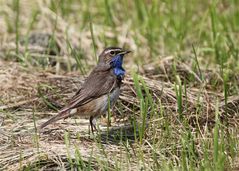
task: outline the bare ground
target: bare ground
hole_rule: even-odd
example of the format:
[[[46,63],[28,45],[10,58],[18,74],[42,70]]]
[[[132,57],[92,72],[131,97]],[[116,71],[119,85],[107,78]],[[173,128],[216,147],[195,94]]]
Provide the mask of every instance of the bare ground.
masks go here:
[[[0,61],[1,102],[0,135],[0,166],[5,170],[18,170],[28,166],[31,168],[52,169],[63,168],[68,169],[72,167],[70,159],[76,160],[76,151],[79,151],[84,164],[96,169],[98,167],[96,163],[103,163],[110,168],[117,168],[116,158],[124,164],[123,168],[131,168],[131,170],[139,168],[139,164],[133,150],[141,147],[134,143],[135,135],[129,118],[136,117],[141,122],[138,112],[139,104],[136,95],[131,77],[127,76],[124,83],[120,100],[114,110],[109,129],[107,132],[107,119],[103,118],[99,121],[101,130],[100,136],[89,136],[88,120],[76,118],[72,118],[61,121],[49,126],[40,135],[36,132],[35,127],[57,113],[55,110],[63,105],[73,95],[84,79],[75,72],[70,72],[56,75],[51,73],[54,71],[37,71],[23,67],[19,63],[13,62]],[[219,109],[222,122],[225,122],[229,129],[237,128],[239,119],[238,114],[239,99],[236,97],[230,97],[227,106],[224,105],[222,94],[210,89],[205,82],[202,88],[197,79],[194,86],[189,86],[187,97],[184,97],[184,106],[183,113],[189,122],[192,130],[199,127],[203,135],[205,129],[212,128],[215,122],[215,110]],[[178,124],[177,101],[174,86],[170,81],[170,69],[164,70],[171,66],[170,59],[158,65],[153,64],[143,68],[143,79],[151,92],[155,101],[160,101],[164,107],[165,112],[170,121],[177,128],[183,126]],[[164,118],[159,117],[148,122],[147,140],[150,141],[150,128],[160,124]],[[181,77],[187,79],[187,75],[196,74],[184,67],[177,69]],[[204,92],[200,97],[200,102],[203,109],[203,115],[196,115],[195,112],[198,100],[198,93]],[[122,139],[127,139],[130,143],[129,148],[125,148],[122,144]],[[210,82],[210,74],[215,78],[212,71],[207,71],[208,82]],[[126,159],[122,162],[124,156],[131,155],[130,163]],[[156,135],[160,136],[162,129],[158,128]],[[150,169],[150,153],[148,153],[149,157],[148,166]],[[145,146],[145,150],[149,150],[149,147]],[[160,66],[158,69],[151,66]],[[159,113],[161,109],[157,109]]]

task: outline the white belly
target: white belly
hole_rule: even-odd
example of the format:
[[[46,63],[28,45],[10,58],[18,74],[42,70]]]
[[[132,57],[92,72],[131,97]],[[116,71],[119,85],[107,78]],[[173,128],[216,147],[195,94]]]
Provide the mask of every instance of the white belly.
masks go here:
[[[113,107],[119,97],[120,93],[120,89],[118,88],[114,89],[109,95],[104,95],[100,101],[96,104],[97,108],[96,106],[95,112],[97,113],[98,110],[98,114],[102,114],[107,112],[108,109]]]

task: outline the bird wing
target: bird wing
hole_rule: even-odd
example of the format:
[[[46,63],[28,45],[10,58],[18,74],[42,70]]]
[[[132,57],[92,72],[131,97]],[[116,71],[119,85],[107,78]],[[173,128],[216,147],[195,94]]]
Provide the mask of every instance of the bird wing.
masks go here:
[[[107,65],[99,65],[101,66],[97,66],[91,73],[75,96],[71,99],[69,103],[63,110],[67,110],[71,109],[76,108],[85,104],[91,101],[92,100],[97,98],[101,96],[109,93],[116,85],[116,77],[112,74],[111,67]]]

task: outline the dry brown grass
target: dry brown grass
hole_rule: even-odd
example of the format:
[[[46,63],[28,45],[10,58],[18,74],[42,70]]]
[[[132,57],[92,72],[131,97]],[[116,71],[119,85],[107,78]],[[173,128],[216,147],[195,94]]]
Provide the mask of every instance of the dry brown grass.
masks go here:
[[[119,145],[119,140],[105,136],[107,135],[106,127],[102,127],[102,137],[96,141],[88,136],[88,120],[80,119],[68,119],[49,126],[39,137],[35,134],[33,112],[35,116],[37,125],[44,122],[52,115],[56,114],[44,101],[42,95],[51,103],[58,107],[63,105],[74,93],[85,78],[77,76],[80,74],[74,72],[65,74],[57,75],[53,74],[49,71],[34,71],[21,67],[18,63],[1,61],[0,66],[1,91],[1,110],[1,152],[0,164],[4,169],[13,170],[22,168],[28,164],[32,167],[47,168],[69,168],[70,166],[67,155],[68,152],[73,160],[76,146],[80,151],[83,161],[97,169],[96,161],[104,162],[108,163],[108,167],[116,167],[113,159],[110,157],[117,157],[118,152],[125,151],[125,156],[129,153],[134,156],[133,148],[139,148],[138,145],[133,143],[130,152]],[[184,96],[184,103],[183,115],[189,122],[192,131],[199,128],[203,136],[205,129],[212,128],[215,121],[215,101],[223,98],[222,94],[211,91],[203,87],[203,91],[196,86],[188,89],[187,100]],[[114,110],[114,114],[110,129],[112,129],[110,134],[116,134],[117,130],[123,129],[126,132],[124,136],[132,139],[132,143],[134,138],[132,127],[130,129],[128,117],[133,117],[140,118],[136,111],[139,111],[139,102],[136,96],[133,80],[127,75],[122,88],[122,92],[119,103]],[[167,81],[163,81],[162,77],[166,77],[167,74],[158,69],[157,74],[152,74],[153,69],[151,68],[150,73],[145,69],[145,76],[142,77],[153,95],[155,102],[160,101],[171,124],[179,128],[183,125],[178,124],[177,101],[173,84]],[[237,116],[238,108],[238,98],[231,96],[227,107],[222,104],[218,107],[222,112],[221,119],[230,125],[228,129],[238,126],[239,117]],[[152,140],[150,129],[156,125],[160,125],[163,118],[150,120],[148,131],[146,132],[147,142]],[[198,94],[202,92],[200,102],[203,115],[197,116],[195,112],[197,108],[197,103]],[[70,133],[70,146],[67,147],[64,140],[64,130]],[[99,140],[103,145],[108,158],[102,157],[99,147]],[[130,165],[131,169],[137,168],[137,158],[132,157]],[[182,78],[189,74],[187,70],[180,69]],[[159,126],[156,135],[160,136],[162,130]],[[163,64],[164,68],[170,68],[170,62],[167,60],[167,66]],[[86,160],[94,153],[91,163]],[[149,150],[146,145],[144,150]],[[226,110],[231,112],[224,114]],[[146,75],[150,74],[150,78]],[[161,109],[157,109],[159,113]]]
[[[193,162],[199,167],[203,162],[205,151],[209,153],[209,160],[213,159],[213,133],[216,120],[215,114],[219,114],[221,133],[229,143],[224,147],[228,157],[225,168],[238,170],[239,164],[238,149],[230,150],[230,140],[238,146],[239,106],[239,97],[230,89],[227,103],[225,106],[223,91],[223,79],[218,68],[213,65],[212,69],[201,68],[201,74],[195,67],[195,59],[179,60],[174,56],[155,56],[161,60],[153,60],[150,53],[149,40],[137,29],[131,31],[132,22],[120,23],[112,29],[99,23],[94,23],[94,39],[98,50],[97,55],[104,47],[103,39],[112,39],[117,40],[117,46],[128,47],[134,52],[130,58],[126,58],[125,65],[127,71],[136,70],[148,88],[156,107],[153,115],[150,114],[152,108],[148,108],[147,127],[142,143],[139,142],[139,129],[142,118],[140,114],[140,100],[137,96],[137,92],[133,78],[134,74],[128,73],[125,79],[120,99],[114,109],[108,131],[106,115],[99,120],[101,133],[95,136],[89,136],[88,120],[76,118],[70,118],[48,126],[41,134],[36,132],[34,122],[38,125],[44,122],[57,112],[67,102],[80,86],[86,77],[79,69],[67,42],[68,40],[74,49],[79,50],[83,57],[82,61],[86,74],[96,63],[94,56],[91,33],[89,27],[78,29],[83,21],[82,17],[76,18],[78,14],[77,9],[68,15],[68,21],[62,16],[55,13],[49,8],[50,1],[39,1],[33,2],[20,0],[21,11],[20,20],[21,21],[19,47],[19,54],[16,55],[15,30],[9,31],[10,27],[14,28],[15,11],[10,7],[9,2],[0,1],[1,11],[7,17],[0,19],[0,147],[0,170],[57,170],[62,169],[69,170],[80,165],[86,167],[97,170],[138,170],[144,168],[148,170],[166,165],[181,166],[181,160],[184,148],[182,144],[186,133],[190,133],[194,141],[196,158]],[[183,121],[179,117],[178,102],[175,87],[180,81],[187,88],[187,96],[183,92],[182,105],[182,111]],[[37,21],[31,30],[27,29],[34,10],[39,10]],[[230,74],[229,84],[235,81],[238,86],[239,74]],[[49,48],[49,41],[53,37],[55,48]],[[154,46],[166,49],[166,45],[160,42]],[[205,65],[204,57],[198,56],[200,64]],[[192,55],[189,47],[183,53]],[[23,45],[29,35],[28,46]],[[76,161],[83,161],[78,165],[71,164]],[[205,143],[208,139],[209,148],[205,148]],[[138,127],[133,125],[134,120],[139,123]],[[230,135],[232,139],[228,140],[226,135]],[[142,90],[144,96],[148,96],[146,92]],[[98,11],[93,6],[93,13]],[[230,154],[234,150],[237,154]],[[173,170],[170,166],[165,168]],[[203,80],[199,75],[203,74]],[[80,155],[76,154],[78,150]]]

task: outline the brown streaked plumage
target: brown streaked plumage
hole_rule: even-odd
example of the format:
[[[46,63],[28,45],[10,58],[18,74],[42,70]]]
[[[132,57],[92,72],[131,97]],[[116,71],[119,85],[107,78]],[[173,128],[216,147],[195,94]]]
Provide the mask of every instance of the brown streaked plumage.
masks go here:
[[[125,51],[121,48],[113,47],[109,47],[111,48],[107,48],[100,54],[98,63],[96,67],[92,71],[82,86],[65,107],[55,116],[54,116],[46,122],[41,125],[40,128],[41,129],[48,125],[61,119],[64,119],[74,115],[78,115],[84,117],[90,117],[90,123],[92,132],[93,132],[93,128],[96,129],[94,122],[93,124],[93,119],[99,116],[107,111],[109,100],[111,108],[119,97],[120,88],[122,79],[115,73],[114,68],[118,67],[112,64],[112,60],[114,60],[117,55],[123,56],[131,51]]]

